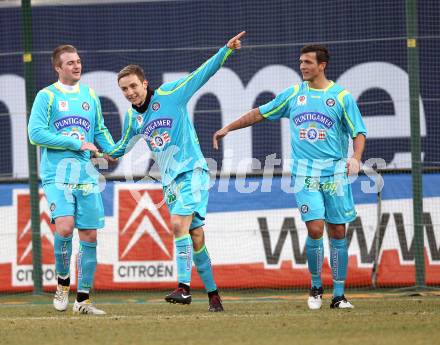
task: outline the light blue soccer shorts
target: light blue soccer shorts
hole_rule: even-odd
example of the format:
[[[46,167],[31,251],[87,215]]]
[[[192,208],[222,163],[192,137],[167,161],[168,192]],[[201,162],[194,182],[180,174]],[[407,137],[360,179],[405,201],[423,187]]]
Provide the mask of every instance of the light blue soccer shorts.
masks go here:
[[[192,230],[197,228],[203,226],[206,215],[208,202],[210,177],[208,171],[201,169],[196,169],[178,175],[172,182],[170,185],[163,187],[164,196],[171,215],[194,215],[189,229]]]
[[[292,176],[292,185],[295,189],[295,197],[303,222],[314,220],[322,219],[331,224],[344,224],[353,221],[356,217],[356,212],[350,183],[346,174],[339,174],[333,176],[315,177]]]
[[[75,227],[79,229],[100,229],[104,227],[105,223],[104,209],[102,200],[98,185],[88,184],[77,184],[55,183],[51,183],[43,185],[44,192],[51,212],[52,223],[57,218],[63,216],[73,216],[75,220]]]

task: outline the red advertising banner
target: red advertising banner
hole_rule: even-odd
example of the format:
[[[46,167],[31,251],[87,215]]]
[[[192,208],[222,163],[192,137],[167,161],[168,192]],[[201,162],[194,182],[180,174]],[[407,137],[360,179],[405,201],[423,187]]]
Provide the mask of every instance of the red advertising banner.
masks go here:
[[[308,288],[310,281],[305,252],[306,231],[297,210],[293,209],[257,210],[241,212],[217,212],[208,214],[205,226],[206,245],[210,254],[217,283],[220,288]],[[174,239],[170,225],[170,215],[164,202],[161,187],[155,184],[115,184],[113,192],[113,216],[106,216],[106,228],[98,231],[98,265],[94,288],[104,290],[116,290],[174,288],[177,281],[175,262]],[[359,287],[372,286],[372,269],[376,269],[376,286],[391,287],[415,285],[415,273],[412,232],[410,215],[411,200],[401,199],[383,203],[383,225],[385,229],[379,239],[376,230],[376,204],[363,204],[358,206],[358,218],[347,227],[347,238],[349,245],[349,268],[347,286]],[[10,226],[1,228],[0,259],[0,291],[32,291],[32,237],[31,233],[29,195],[27,190],[18,189],[13,192],[12,206],[0,207],[0,219],[12,219]],[[425,208],[425,237],[426,281],[427,285],[440,285],[440,255],[438,230],[431,224],[439,224],[435,210],[440,202],[440,198],[431,198]],[[43,282],[45,290],[53,290],[56,283],[53,252],[54,226],[50,221],[50,211],[43,194],[40,195],[40,206]],[[332,285],[331,271],[328,262],[328,239],[324,238],[326,256],[323,269],[323,280],[325,285]],[[75,259],[79,241],[75,234],[72,261],[72,284],[75,289]],[[193,268],[193,288],[204,288],[197,274]],[[379,253],[375,253],[379,243]]]

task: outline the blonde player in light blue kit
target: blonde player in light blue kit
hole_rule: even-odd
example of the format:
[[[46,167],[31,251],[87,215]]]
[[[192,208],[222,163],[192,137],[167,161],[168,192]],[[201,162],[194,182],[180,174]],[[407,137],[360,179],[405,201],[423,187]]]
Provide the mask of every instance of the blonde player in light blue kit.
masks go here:
[[[97,228],[104,228],[104,213],[102,200],[98,187],[98,173],[90,161],[91,152],[98,153],[98,149],[94,144],[95,140],[103,150],[107,150],[115,144],[104,123],[99,99],[91,88],[80,83],[82,64],[75,47],[68,45],[61,45],[54,50],[52,56],[52,64],[58,75],[58,81],[39,91],[33,105],[28,126],[28,132],[31,143],[41,147],[41,157],[40,176],[56,229],[54,243],[54,250],[58,283],[53,303],[56,310],[63,311],[67,310],[70,284],[70,263],[72,251],[72,234],[74,228],[78,228],[80,243],[78,258],[78,282],[77,295],[73,308],[75,313],[102,315],[106,313],[97,308],[91,303],[89,294],[93,284],[97,262],[96,258]]]
[[[331,308],[354,308],[344,295],[344,284],[347,272],[348,253],[345,235],[345,224],[355,219],[356,215],[351,188],[346,174],[356,174],[359,169],[360,160],[365,146],[366,129],[356,103],[347,90],[326,78],[325,70],[329,62],[329,54],[325,47],[318,45],[310,45],[302,48],[299,62],[304,81],[283,91],[270,102],[246,113],[238,119],[215,133],[213,139],[213,146],[218,149],[218,141],[232,131],[250,126],[265,119],[276,120],[284,117],[289,119],[291,136],[292,160],[292,182],[294,186],[296,202],[308,229],[308,237],[306,241],[306,249],[309,269],[312,281],[308,305],[310,309],[321,309],[323,289],[321,278],[321,270],[324,256],[323,239],[324,224],[327,224],[330,240],[330,263],[332,270],[334,287]],[[349,137],[353,140],[353,156],[347,159]]]
[[[207,209],[209,180],[208,165],[201,151],[197,136],[187,110],[187,104],[192,96],[219,70],[233,50],[241,47],[240,39],[246,32],[242,32],[233,38],[213,56],[191,74],[181,79],[161,85],[157,90],[150,89],[142,68],[137,65],[128,65],[118,73],[118,83],[124,95],[132,104],[126,114],[121,138],[108,153],[115,158],[122,156],[133,144],[132,138],[144,138],[155,158],[160,170],[165,200],[171,215],[171,227],[175,237],[178,288],[164,298],[171,303],[190,304],[192,299],[190,292],[191,274],[193,259],[199,275],[204,284],[209,297],[209,312],[223,312],[222,303],[214,279],[210,259],[205,244],[203,227]]]

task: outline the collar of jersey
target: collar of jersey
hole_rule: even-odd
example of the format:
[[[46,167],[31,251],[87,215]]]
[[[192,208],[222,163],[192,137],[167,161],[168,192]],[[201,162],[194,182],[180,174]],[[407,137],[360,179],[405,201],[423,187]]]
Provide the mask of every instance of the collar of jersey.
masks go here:
[[[147,93],[146,98],[143,104],[139,107],[133,104],[132,103],[132,108],[138,112],[138,113],[142,113],[146,112],[150,103],[151,99],[154,94],[155,91],[153,89],[147,88]]]
[[[78,93],[80,89],[80,83],[78,82],[72,90],[67,90],[62,87],[57,81],[55,84],[54,82],[54,87],[56,88],[63,93]]]
[[[332,86],[334,86],[335,83],[334,82],[330,80],[330,82],[328,86],[326,88],[322,89],[317,89],[309,87],[309,85],[307,81],[307,86],[308,90],[311,90],[320,92],[324,92],[324,93],[328,91]]]

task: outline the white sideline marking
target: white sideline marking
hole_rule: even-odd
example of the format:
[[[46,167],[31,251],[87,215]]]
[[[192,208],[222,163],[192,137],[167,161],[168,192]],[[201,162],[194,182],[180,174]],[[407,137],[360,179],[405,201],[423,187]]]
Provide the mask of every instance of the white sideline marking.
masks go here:
[[[162,315],[158,316],[138,315],[114,315],[104,316],[87,315],[75,316],[50,316],[40,317],[36,316],[34,317],[30,316],[16,317],[0,317],[0,321],[22,321],[27,320],[31,321],[70,320],[84,320],[86,317],[89,321],[92,320],[125,319],[137,319],[160,320],[173,318],[174,319],[187,319],[188,315],[177,314],[172,315]],[[273,317],[273,314],[242,314],[220,313],[211,313],[206,315],[200,314],[197,315],[198,318],[202,318],[209,319],[215,317],[222,317],[220,316],[238,318]]]
[[[86,318],[101,319],[118,319],[122,318],[127,319],[137,319],[145,317],[141,315],[134,315],[130,316],[126,315],[112,315],[106,316],[84,315],[80,316],[48,316],[42,317],[34,316],[36,317],[30,316],[16,317],[0,317],[0,321],[15,321],[32,320],[36,321],[57,320],[77,320]]]

